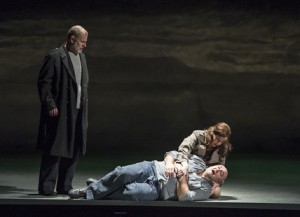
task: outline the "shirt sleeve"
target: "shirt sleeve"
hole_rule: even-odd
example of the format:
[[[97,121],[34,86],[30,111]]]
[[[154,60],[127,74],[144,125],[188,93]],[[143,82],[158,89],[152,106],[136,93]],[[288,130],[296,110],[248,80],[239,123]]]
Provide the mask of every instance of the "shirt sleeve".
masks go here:
[[[164,157],[169,156],[171,156],[174,160],[175,162],[178,158],[178,152],[173,150],[173,151],[166,152]]]
[[[178,200],[180,201],[200,201],[209,199],[211,193],[210,190],[200,189],[196,190],[194,190],[186,192],[184,196],[183,197]]]

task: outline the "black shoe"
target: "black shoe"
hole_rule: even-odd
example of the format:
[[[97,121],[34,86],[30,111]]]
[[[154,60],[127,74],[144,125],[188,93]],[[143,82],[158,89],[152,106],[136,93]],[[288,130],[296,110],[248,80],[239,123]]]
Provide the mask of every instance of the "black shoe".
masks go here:
[[[88,186],[93,183],[99,181],[96,179],[92,178],[88,178],[86,181],[87,186]]]
[[[86,188],[82,188],[80,189],[71,189],[68,193],[69,197],[72,199],[86,198]]]
[[[54,192],[49,192],[39,191],[38,193],[39,195],[48,196],[56,196],[56,193]]]
[[[57,194],[66,195],[68,195],[68,192],[70,191],[58,190],[57,189]]]

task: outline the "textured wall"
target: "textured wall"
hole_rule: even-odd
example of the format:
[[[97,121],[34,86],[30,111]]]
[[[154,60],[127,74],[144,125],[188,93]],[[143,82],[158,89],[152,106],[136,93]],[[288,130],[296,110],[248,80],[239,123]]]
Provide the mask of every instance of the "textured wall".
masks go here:
[[[300,43],[299,32],[300,21],[293,5],[270,3],[252,5],[247,1],[230,5],[216,1],[210,4],[193,3],[169,7],[163,4],[141,6],[137,0],[132,8],[123,1],[123,5],[112,6],[108,4],[98,10],[91,10],[92,4],[85,12],[72,12],[60,8],[56,14],[50,13],[51,7],[44,13],[37,13],[42,6],[28,7],[13,1],[18,12],[11,10],[2,14],[0,25],[0,66],[1,136],[0,140],[1,150],[20,150],[34,147],[39,115],[39,103],[36,88],[36,80],[43,56],[51,49],[60,45],[64,42],[67,29],[73,24],[82,24],[89,32],[88,47],[85,52],[88,59],[91,80],[89,92],[90,114],[89,147],[109,150],[122,148],[151,150],[151,147],[160,148],[164,151],[178,146],[184,137],[189,135],[194,129],[202,129],[218,121],[225,121],[233,127],[232,141],[237,152],[291,152],[299,149],[299,144],[300,77],[299,53]]]

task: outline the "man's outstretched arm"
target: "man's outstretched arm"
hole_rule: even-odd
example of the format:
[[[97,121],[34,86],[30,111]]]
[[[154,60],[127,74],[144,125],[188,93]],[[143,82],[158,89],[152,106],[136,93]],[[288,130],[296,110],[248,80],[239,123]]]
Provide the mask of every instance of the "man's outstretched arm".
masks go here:
[[[183,199],[186,194],[189,190],[188,184],[187,177],[185,174],[184,176],[182,176],[178,179],[177,184],[177,194],[179,201]]]

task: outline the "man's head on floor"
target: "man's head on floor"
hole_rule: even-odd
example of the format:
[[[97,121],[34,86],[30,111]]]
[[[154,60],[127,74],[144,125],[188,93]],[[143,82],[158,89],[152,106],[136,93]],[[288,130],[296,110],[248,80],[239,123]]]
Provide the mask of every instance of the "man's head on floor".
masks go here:
[[[222,165],[214,165],[216,166],[211,166],[206,169],[203,173],[203,177],[208,179],[221,185],[224,182],[228,175],[228,171],[226,167]]]

